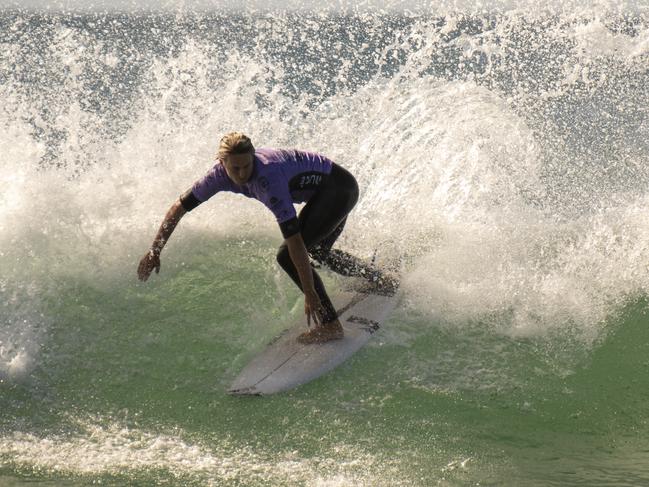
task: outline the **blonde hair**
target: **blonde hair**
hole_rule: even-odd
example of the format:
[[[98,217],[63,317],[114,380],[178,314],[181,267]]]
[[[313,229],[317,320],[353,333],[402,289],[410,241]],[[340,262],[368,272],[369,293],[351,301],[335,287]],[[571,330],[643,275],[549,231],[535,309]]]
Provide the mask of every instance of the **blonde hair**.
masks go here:
[[[254,152],[254,147],[249,137],[242,133],[238,132],[231,132],[224,135],[221,139],[217,153],[217,157],[221,159],[226,156],[232,154],[241,154]]]

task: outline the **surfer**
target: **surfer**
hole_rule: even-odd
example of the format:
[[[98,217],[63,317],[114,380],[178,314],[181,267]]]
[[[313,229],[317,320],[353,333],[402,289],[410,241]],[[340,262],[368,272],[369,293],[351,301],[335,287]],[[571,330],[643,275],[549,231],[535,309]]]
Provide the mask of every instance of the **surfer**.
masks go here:
[[[298,340],[305,344],[320,343],[343,338],[343,329],[336,311],[318,274],[311,264],[309,257],[337,273],[348,276],[361,276],[393,292],[396,282],[383,278],[379,271],[347,253],[331,248],[343,230],[348,215],[358,200],[358,185],[353,175],[324,156],[310,152],[264,148],[255,149],[249,137],[241,133],[231,131],[220,140],[217,163],[174,202],[167,212],[150,249],[141,260],[138,269],[139,280],[146,281],[155,268],[157,274],[160,269],[160,253],[182,217],[220,191],[229,191],[259,200],[275,215],[284,239],[277,254],[277,261],[305,295],[305,311],[308,327],[314,321],[314,327],[298,336]],[[293,203],[307,203],[297,216]]]

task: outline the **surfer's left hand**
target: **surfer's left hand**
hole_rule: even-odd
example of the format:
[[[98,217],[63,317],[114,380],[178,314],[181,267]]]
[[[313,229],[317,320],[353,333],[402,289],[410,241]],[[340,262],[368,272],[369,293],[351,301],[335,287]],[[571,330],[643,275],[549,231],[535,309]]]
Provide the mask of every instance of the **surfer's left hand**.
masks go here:
[[[314,289],[313,291],[309,292],[305,292],[305,313],[307,317],[307,325],[311,327],[311,320],[313,319],[314,324],[319,325],[321,320],[320,319],[322,312],[322,305],[320,299]]]

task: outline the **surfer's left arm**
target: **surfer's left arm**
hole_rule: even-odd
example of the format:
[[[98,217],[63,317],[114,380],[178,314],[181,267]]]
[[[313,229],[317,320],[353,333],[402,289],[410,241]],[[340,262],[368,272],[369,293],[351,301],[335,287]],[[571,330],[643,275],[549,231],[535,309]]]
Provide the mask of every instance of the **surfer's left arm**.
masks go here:
[[[314,323],[319,323],[322,306],[320,299],[315,289],[313,274],[304,242],[299,232],[284,239],[285,240],[291,259],[297,270],[305,297],[305,312],[309,326],[313,317]]]

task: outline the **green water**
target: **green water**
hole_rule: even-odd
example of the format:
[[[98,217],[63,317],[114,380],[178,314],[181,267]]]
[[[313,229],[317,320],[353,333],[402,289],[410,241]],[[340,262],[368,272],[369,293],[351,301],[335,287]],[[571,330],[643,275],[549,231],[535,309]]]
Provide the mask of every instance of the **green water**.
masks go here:
[[[629,305],[598,343],[587,347],[559,332],[553,337],[515,338],[497,332],[492,322],[478,322],[457,326],[432,322],[407,306],[407,297],[370,344],[331,374],[288,393],[269,397],[230,397],[224,390],[253,353],[300,313],[301,300],[287,277],[280,274],[274,262],[274,240],[208,240],[207,236],[197,236],[166,251],[161,274],[145,284],[135,282],[136,257],[129,268],[104,279],[57,278],[57,292],[49,295],[44,305],[47,315],[57,317],[46,337],[40,362],[28,380],[3,383],[0,416],[3,433],[0,451],[4,486],[46,481],[59,485],[236,485],[640,485],[649,481],[647,432],[649,376],[646,353],[649,336],[644,301]],[[342,283],[329,274],[325,281],[332,290]]]
[[[649,19],[639,2],[560,2],[536,7],[530,2],[483,2],[478,6],[434,2],[406,12],[401,2],[388,2],[385,12],[371,2],[345,10],[338,1],[289,12],[281,8],[195,12],[192,2],[171,2],[164,11],[147,11],[135,0],[129,13],[0,10],[0,421],[0,486],[363,486],[649,486],[648,376],[649,208],[649,90]],[[377,256],[377,265],[403,263],[400,304],[369,344],[332,373],[285,394],[269,397],[231,397],[224,392],[249,359],[286,326],[301,318],[304,300],[274,260],[281,237],[271,214],[257,201],[221,193],[185,217],[163,254],[162,272],[145,283],[137,282],[136,269],[169,205],[211,167],[221,135],[237,129],[251,136],[256,147],[298,148],[323,153],[356,175],[361,194],[336,245],[362,258]],[[322,272],[331,295],[345,286],[344,279]]]

